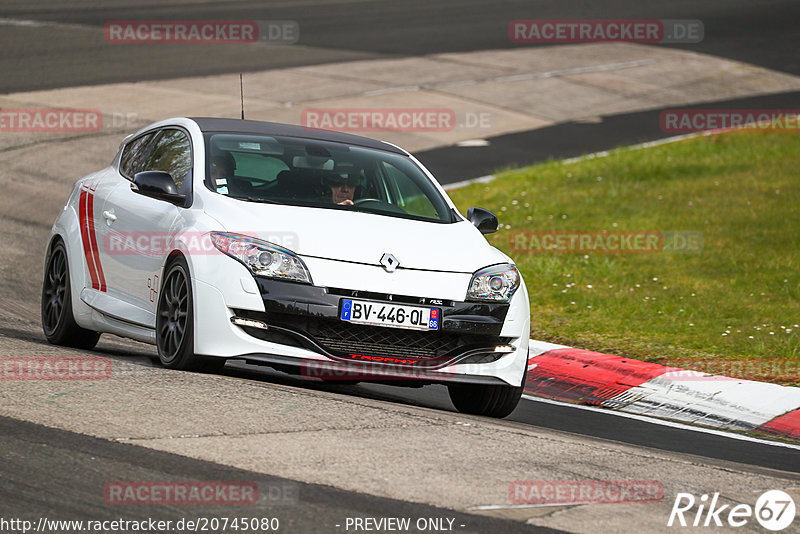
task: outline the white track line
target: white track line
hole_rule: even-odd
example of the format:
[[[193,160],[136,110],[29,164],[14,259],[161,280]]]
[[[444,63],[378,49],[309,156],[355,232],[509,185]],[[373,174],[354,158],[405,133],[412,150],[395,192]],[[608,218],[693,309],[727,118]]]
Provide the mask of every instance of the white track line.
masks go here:
[[[99,27],[89,25],[85,24],[67,23],[53,21],[6,18],[0,17],[0,26],[5,26],[26,27],[30,28],[37,27],[49,27],[73,29],[99,31]]]
[[[573,506],[587,504],[594,504],[596,503],[578,502],[566,502],[564,503],[552,503],[530,504],[506,505],[483,505],[470,507],[466,510],[475,511],[490,511],[495,510],[518,509],[538,508],[547,507],[554,507]]]
[[[488,183],[492,181],[496,178],[493,174],[480,177],[466,180],[453,183],[447,184],[442,185],[443,189],[450,190],[466,186],[475,183]]]
[[[632,419],[668,427],[715,435],[723,437],[761,444],[800,450],[800,445],[796,445],[777,441],[773,441],[712,429],[694,426],[676,422],[659,419],[601,408],[564,402],[525,394],[523,394],[522,398],[532,401],[595,412]]]

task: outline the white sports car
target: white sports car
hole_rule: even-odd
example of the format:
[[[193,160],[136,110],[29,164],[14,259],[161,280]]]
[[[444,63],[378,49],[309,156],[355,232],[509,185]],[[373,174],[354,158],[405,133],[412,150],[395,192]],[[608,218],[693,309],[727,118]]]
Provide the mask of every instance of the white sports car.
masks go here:
[[[455,407],[462,412],[504,417],[517,406],[524,384],[529,340],[529,303],[525,286],[512,260],[486,242],[482,234],[497,231],[497,218],[486,210],[471,207],[465,219],[430,173],[409,153],[391,144],[353,135],[264,122],[213,118],[176,118],[155,123],[126,138],[110,166],[79,180],[54,225],[47,245],[42,300],[42,327],[50,343],[92,349],[103,331],[157,345],[160,364],[173,369],[221,368],[227,359],[243,360],[318,379],[381,382],[402,385],[446,384]]]

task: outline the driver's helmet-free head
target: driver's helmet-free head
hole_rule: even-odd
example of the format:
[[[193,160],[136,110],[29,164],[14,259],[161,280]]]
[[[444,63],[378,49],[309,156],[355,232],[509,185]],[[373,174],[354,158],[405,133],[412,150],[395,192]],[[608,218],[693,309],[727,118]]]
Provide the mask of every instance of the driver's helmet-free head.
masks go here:
[[[347,184],[353,187],[358,186],[361,182],[361,177],[359,173],[337,173],[335,172],[326,174],[323,179],[324,183],[329,186],[339,186]]]

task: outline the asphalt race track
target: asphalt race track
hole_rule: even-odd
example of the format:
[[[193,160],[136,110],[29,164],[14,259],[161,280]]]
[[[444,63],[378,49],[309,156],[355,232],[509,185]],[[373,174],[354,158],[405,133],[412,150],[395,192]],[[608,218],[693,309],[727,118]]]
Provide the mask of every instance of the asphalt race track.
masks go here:
[[[169,372],[150,363],[155,348],[105,334],[94,351],[63,350],[47,344],[38,321],[44,239],[73,182],[87,171],[79,162],[112,157],[104,148],[76,157],[71,138],[49,144],[32,139],[26,145],[0,146],[0,182],[4,190],[0,218],[6,231],[0,245],[0,356],[93,355],[111,359],[114,379],[85,384],[27,384],[0,382],[0,518],[84,519],[221,517],[243,512],[229,507],[111,506],[103,499],[103,486],[114,480],[251,481],[268,497],[270,488],[282,488],[289,495],[278,503],[265,499],[243,511],[249,515],[280,518],[282,532],[346,532],[345,520],[354,517],[451,518],[458,532],[529,532],[619,530],[629,525],[623,517],[638,514],[641,532],[669,531],[664,526],[676,492],[720,492],[732,502],[744,502],[777,485],[796,488],[800,466],[800,447],[646,421],[525,399],[511,416],[500,422],[456,414],[442,386],[408,389],[374,385],[318,385],[263,368],[231,362],[220,375]],[[700,19],[705,25],[705,39],[697,44],[668,46],[727,58],[799,76],[800,3],[791,0],[754,2],[739,0],[586,3],[447,1],[298,0],[294,1],[181,1],[166,5],[155,0],[45,1],[0,0],[0,95],[16,92],[276,69],[365,59],[398,58],[440,53],[513,48],[506,35],[509,20],[529,18]],[[500,167],[578,155],[665,137],[656,127],[659,109],[607,116],[596,122],[569,122],[489,138],[488,147],[439,147],[419,152],[418,157],[445,183],[486,175]],[[99,31],[108,20],[294,20],[302,28],[299,45],[265,47],[262,54],[243,54],[237,46],[108,46]],[[508,505],[507,488],[513,480],[657,480],[664,485],[664,500],[658,504],[609,504],[517,509]],[[718,101],[703,107],[797,108],[799,91]]]
[[[800,64],[796,52],[800,45],[796,22],[800,17],[800,5],[790,0],[751,2],[744,0],[714,0],[698,4],[690,0],[643,2],[631,0],[563,5],[549,2],[520,0],[493,2],[490,10],[482,0],[448,0],[433,3],[420,0],[397,2],[370,0],[342,1],[338,0],[255,2],[248,1],[178,2],[167,5],[151,0],[130,1],[121,6],[114,0],[79,2],[44,0],[32,4],[24,0],[5,0],[0,6],[0,19],[58,22],[73,25],[64,27],[45,25],[25,29],[23,40],[21,26],[4,26],[0,41],[4,50],[0,71],[12,74],[0,80],[0,92],[244,71],[332,62],[361,57],[411,56],[428,54],[514,47],[507,37],[508,22],[517,19],[701,19],[706,29],[704,41],[690,47],[694,50],[800,75]],[[233,20],[297,20],[301,28],[301,47],[279,47],[259,55],[239,55],[236,46],[203,51],[200,61],[195,50],[173,46],[154,54],[147,45],[128,47],[107,47],[95,30],[110,20],[157,20],[161,19],[190,20],[218,19]]]
[[[454,145],[422,151],[415,155],[443,184],[458,182],[466,177],[475,178],[489,175],[499,168],[529,165],[553,159],[570,158],[620,147],[655,141],[664,138],[665,134],[658,128],[658,119],[661,109],[629,113],[616,114],[595,123],[588,123],[571,121],[533,130],[506,134],[489,138],[487,146],[465,147]],[[780,109],[792,108],[800,99],[800,91],[789,92],[714,102],[685,107],[689,109]]]
[[[185,512],[173,507],[143,506],[121,512],[98,501],[97,497],[108,480],[147,480],[178,476],[181,480],[252,481],[258,485],[262,493],[273,494],[270,504],[256,506],[247,510],[249,517],[278,518],[282,529],[293,532],[335,531],[345,517],[383,517],[448,518],[462,532],[530,532],[531,528],[519,522],[472,515],[434,507],[343,491],[327,486],[304,484],[284,479],[249,472],[121,443],[116,443],[0,417],[0,442],[3,451],[25,451],[25,461],[21,462],[12,454],[6,454],[0,470],[0,497],[3,501],[3,516],[59,518],[82,516],[102,521],[119,519],[140,520],[145,517],[160,521],[170,520],[176,523],[186,516]],[[225,506],[204,507],[195,517],[224,517],[230,513]],[[536,532],[559,532],[551,529],[540,528]],[[77,468],[84,473],[79,477],[74,476]]]

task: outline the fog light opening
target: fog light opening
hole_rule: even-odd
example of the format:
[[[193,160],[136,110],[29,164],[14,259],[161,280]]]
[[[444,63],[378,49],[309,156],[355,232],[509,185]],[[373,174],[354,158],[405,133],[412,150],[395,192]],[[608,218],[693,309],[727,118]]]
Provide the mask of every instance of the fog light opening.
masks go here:
[[[268,325],[262,321],[240,317],[235,316],[230,318],[232,323],[242,327],[249,327],[256,328],[264,330],[268,330]]]

